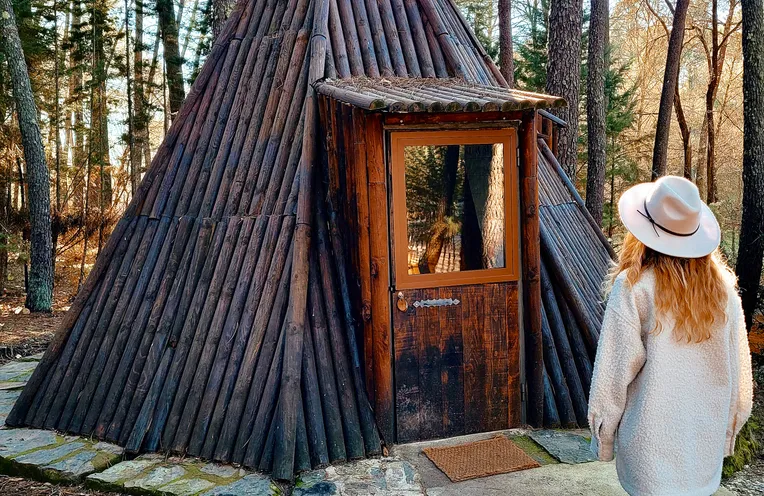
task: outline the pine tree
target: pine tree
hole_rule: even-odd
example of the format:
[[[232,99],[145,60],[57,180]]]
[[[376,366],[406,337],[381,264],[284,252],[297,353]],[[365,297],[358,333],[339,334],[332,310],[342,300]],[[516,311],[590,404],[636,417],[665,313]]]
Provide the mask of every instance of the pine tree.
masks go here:
[[[30,267],[26,305],[32,312],[51,311],[52,305],[53,277],[51,222],[50,213],[50,192],[49,175],[37,115],[37,109],[16,21],[11,0],[0,0],[0,39],[11,77],[27,172],[29,200],[29,213],[31,229],[30,239],[31,243]]]
[[[575,180],[577,161],[577,146],[578,142],[581,57],[581,46],[583,13],[581,0],[555,0],[550,6],[548,26],[549,32],[546,90],[549,94],[564,97],[568,106],[555,110],[556,114],[567,122],[567,127],[561,128],[559,133],[558,160],[568,176]]]
[[[549,11],[548,0],[525,0],[521,5],[522,22],[520,27],[524,28],[524,34],[525,42],[520,44],[517,49],[518,57],[515,64],[515,80],[518,87],[524,89],[534,91],[544,91],[546,83],[548,16]]]
[[[612,238],[617,216],[615,205],[615,199],[619,196],[620,190],[616,185],[616,181],[628,185],[632,184],[639,179],[639,171],[637,163],[625,152],[622,140],[622,134],[633,126],[635,118],[636,97],[636,85],[627,86],[626,81],[630,64],[615,62],[605,73],[605,99],[607,103],[606,123],[607,163],[606,180],[608,184],[609,202],[603,206],[603,222],[607,227],[607,236]]]
[[[165,66],[165,70],[169,95],[170,112],[173,119],[179,110],[185,97],[184,81],[182,71],[183,61],[180,55],[179,44],[179,33],[172,0],[157,0],[156,7],[164,50]]]
[[[652,180],[665,175],[667,164],[667,155],[670,123],[679,72],[680,58],[683,45],[686,17],[689,4],[689,0],[677,0],[674,10],[674,18],[669,42],[662,90],[657,121],[652,166]]]
[[[764,183],[764,0],[748,0],[742,3],[744,73],[743,78],[744,110],[743,177],[743,206],[738,257],[736,268],[747,326],[751,328],[754,312],[757,308],[764,254]]]
[[[587,131],[588,150],[586,192],[586,207],[599,226],[602,222],[604,195],[604,186],[606,171],[606,105],[605,93],[606,63],[606,44],[609,10],[608,0],[592,0],[588,36],[587,78],[586,93]]]

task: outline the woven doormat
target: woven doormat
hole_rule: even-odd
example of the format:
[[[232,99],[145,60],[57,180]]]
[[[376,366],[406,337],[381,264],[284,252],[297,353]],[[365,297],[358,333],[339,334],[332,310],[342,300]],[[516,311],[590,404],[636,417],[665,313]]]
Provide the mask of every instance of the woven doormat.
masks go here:
[[[521,450],[515,443],[503,436],[497,436],[490,439],[455,446],[443,447],[430,447],[423,450],[424,454],[443,472],[447,475],[452,482],[456,482],[488,476],[539,467],[538,463]]]

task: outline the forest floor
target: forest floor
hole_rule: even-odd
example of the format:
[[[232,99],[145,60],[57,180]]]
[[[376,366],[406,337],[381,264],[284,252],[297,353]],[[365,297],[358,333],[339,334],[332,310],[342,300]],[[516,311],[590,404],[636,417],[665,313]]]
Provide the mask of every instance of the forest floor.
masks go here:
[[[116,496],[121,493],[112,493],[100,492],[84,488],[83,486],[63,486],[45,482],[41,482],[15,477],[0,475],[0,495],[7,496]]]

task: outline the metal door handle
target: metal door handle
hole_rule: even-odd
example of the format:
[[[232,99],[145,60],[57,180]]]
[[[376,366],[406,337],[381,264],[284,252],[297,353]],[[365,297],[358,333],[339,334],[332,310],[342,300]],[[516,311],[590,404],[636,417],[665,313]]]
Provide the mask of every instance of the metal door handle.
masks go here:
[[[408,303],[406,300],[403,292],[398,292],[397,297],[397,306],[400,311],[405,312],[407,311],[408,307]]]

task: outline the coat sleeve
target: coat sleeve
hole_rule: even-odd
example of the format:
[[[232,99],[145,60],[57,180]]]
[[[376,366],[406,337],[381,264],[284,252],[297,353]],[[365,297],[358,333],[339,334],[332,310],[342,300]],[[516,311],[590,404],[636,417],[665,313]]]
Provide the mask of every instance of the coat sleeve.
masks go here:
[[[744,317],[739,297],[735,296],[737,300],[737,318],[729,319],[733,326],[730,333],[730,377],[732,389],[729,418],[724,456],[730,456],[734,453],[736,437],[751,415],[753,399],[753,384],[751,356]]]
[[[609,297],[599,339],[590,393],[588,419],[592,435],[591,442],[592,451],[602,461],[610,461],[614,458],[613,447],[616,433],[625,409],[628,386],[636,377],[644,365],[646,358],[646,352],[642,336],[640,319],[633,293],[629,284],[622,275],[617,278]]]

